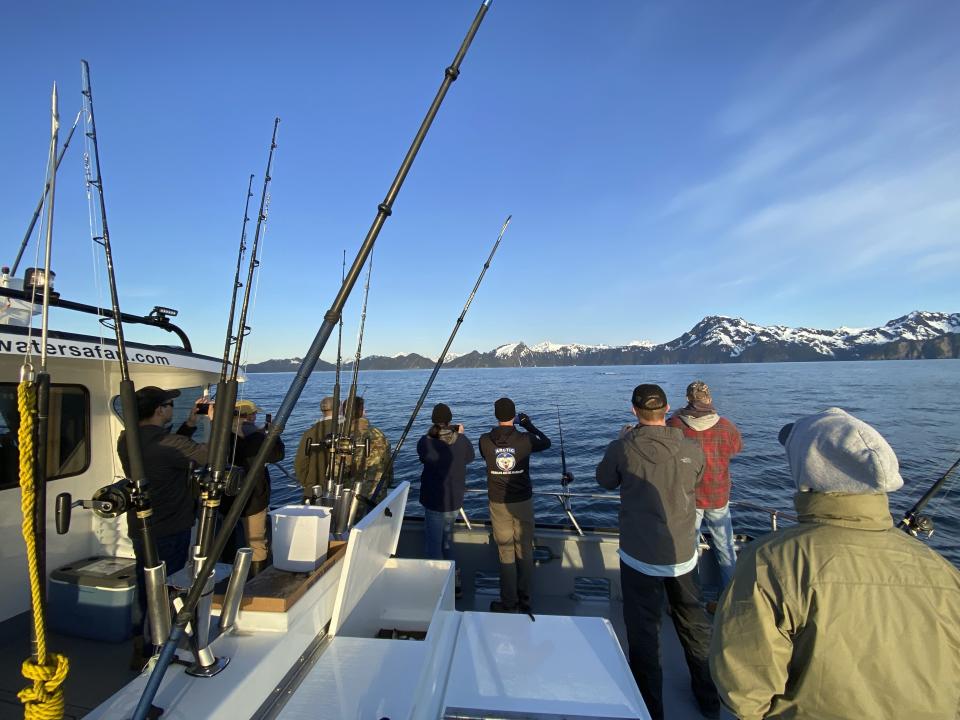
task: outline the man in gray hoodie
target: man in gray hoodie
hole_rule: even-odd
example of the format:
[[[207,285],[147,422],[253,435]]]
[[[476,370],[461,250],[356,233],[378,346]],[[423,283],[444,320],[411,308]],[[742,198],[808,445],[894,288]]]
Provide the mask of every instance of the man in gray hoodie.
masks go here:
[[[626,626],[630,667],[652,718],[658,720],[664,719],[659,637],[665,590],[669,601],[670,615],[685,653],[695,697],[702,713],[708,717],[719,717],[719,699],[707,665],[711,627],[701,604],[695,544],[696,487],[703,475],[705,462],[699,443],[684,438],[681,430],[665,426],[665,417],[669,408],[665,393],[658,385],[644,384],[634,388],[631,408],[639,423],[610,444],[596,472],[598,484],[607,489],[620,488],[620,562],[624,620]]]

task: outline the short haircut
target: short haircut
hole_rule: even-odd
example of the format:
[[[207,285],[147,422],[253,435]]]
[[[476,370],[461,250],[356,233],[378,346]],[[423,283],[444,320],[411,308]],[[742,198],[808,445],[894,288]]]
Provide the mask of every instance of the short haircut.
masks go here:
[[[667,407],[656,409],[637,408],[635,408],[639,418],[645,421],[654,422],[664,419],[667,411]]]

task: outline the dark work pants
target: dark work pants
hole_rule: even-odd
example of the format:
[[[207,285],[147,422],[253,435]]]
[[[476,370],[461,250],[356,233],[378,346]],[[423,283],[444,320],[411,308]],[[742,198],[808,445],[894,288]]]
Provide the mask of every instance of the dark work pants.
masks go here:
[[[624,620],[627,632],[630,667],[653,720],[663,720],[662,683],[660,632],[665,590],[671,618],[684,651],[691,678],[693,693],[701,709],[707,711],[719,709],[719,699],[709,672],[708,661],[711,627],[708,619],[700,603],[699,575],[696,569],[680,577],[657,577],[645,575],[620,562]]]
[[[167,577],[184,567],[188,558],[191,533],[189,529],[176,533],[155,538],[159,559],[165,563]],[[134,623],[134,635],[145,635],[144,628],[148,625],[147,618],[147,602],[144,567],[140,559],[142,555],[142,546],[139,539],[133,539],[134,548],[137,558],[136,570],[137,578],[138,603],[140,610],[140,620]],[[158,639],[161,644],[164,639]]]
[[[529,604],[531,580],[533,570],[533,552],[535,525],[533,503],[532,499],[509,503],[489,502],[489,510],[493,534],[498,550],[500,565],[500,600],[508,609],[517,610],[520,604]]]

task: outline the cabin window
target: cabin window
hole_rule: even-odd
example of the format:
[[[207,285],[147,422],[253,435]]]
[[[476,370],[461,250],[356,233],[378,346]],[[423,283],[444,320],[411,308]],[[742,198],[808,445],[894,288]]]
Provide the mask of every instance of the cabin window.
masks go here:
[[[90,466],[90,402],[89,393],[85,387],[77,385],[51,384],[50,391],[49,418],[47,446],[47,480],[54,480],[82,473]],[[17,397],[17,383],[0,383],[0,491],[19,486],[19,440],[20,416]]]

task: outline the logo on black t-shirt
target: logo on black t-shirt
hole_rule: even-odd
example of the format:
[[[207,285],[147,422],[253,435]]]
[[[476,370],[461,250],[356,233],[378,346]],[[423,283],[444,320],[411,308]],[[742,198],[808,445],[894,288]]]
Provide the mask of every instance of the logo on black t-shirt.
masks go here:
[[[503,471],[508,472],[512,471],[516,466],[515,450],[512,448],[505,448],[498,450],[495,461],[498,468]]]

